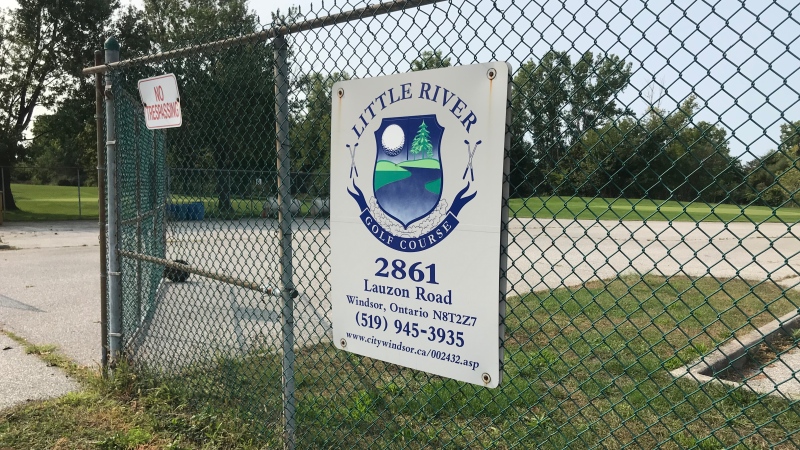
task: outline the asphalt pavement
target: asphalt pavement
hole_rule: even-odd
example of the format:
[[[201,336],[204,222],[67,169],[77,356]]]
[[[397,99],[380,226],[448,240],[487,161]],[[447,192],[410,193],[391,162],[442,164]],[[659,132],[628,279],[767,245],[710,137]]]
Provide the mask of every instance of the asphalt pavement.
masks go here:
[[[25,353],[23,346],[3,334],[0,334],[0,410],[29,401],[57,397],[79,389],[79,385],[73,380],[66,376],[59,368],[49,366],[39,358]]]
[[[706,223],[676,222],[634,222],[516,219],[509,224],[509,263],[507,291],[510,295],[574,285],[627,272],[698,276],[737,277],[752,280],[772,279],[794,289],[800,282],[800,228],[793,224]],[[9,249],[0,249],[0,329],[17,334],[33,344],[56,344],[60,352],[80,365],[100,367],[100,316],[98,224],[87,221],[34,223],[6,223],[0,227],[0,240]],[[193,265],[208,264],[210,269],[265,283],[275,278],[275,225],[267,219],[244,221],[208,221],[174,225],[168,238],[168,258],[190,259]],[[295,323],[308,328],[306,335],[324,336],[329,329],[329,303],[327,226],[324,221],[308,221],[295,224],[295,284],[308,295],[300,298]],[[78,387],[33,356],[24,354],[16,343],[0,342],[0,360],[0,408],[29,399],[59,395]],[[173,289],[206,289],[203,295],[219,303],[220,317],[236,317],[248,309],[252,300],[217,285],[201,286],[208,281],[199,279]],[[236,336],[248,340],[257,334],[275,337],[278,307],[258,311],[260,327],[232,333],[230,326],[221,338],[229,340]],[[159,336],[159,323],[156,319],[149,330],[151,338]],[[173,287],[165,286],[160,293],[167,296]],[[151,354],[161,354],[161,348],[152,347]]]
[[[6,223],[0,226],[0,239],[6,248],[0,250],[0,330],[9,331],[36,345],[56,345],[59,352],[81,365],[92,367],[100,367],[99,260],[98,226],[96,222],[76,221],[51,223]],[[25,354],[21,345],[0,333],[0,409],[29,400],[56,397],[79,388],[78,384],[66,376],[60,369],[48,366],[38,356]]]

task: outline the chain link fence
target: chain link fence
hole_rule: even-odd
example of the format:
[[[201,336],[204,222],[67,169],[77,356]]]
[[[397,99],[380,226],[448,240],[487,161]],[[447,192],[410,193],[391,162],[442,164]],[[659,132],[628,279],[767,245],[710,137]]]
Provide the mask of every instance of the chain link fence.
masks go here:
[[[296,9],[249,34],[217,42],[219,34],[162,48],[163,53],[101,67],[110,75],[116,131],[116,213],[109,222],[119,230],[118,252],[109,255],[120,260],[121,324],[116,330],[112,313],[110,334],[139,377],[160,387],[213,422],[237,428],[252,445],[309,448],[793,448],[800,446],[797,311],[800,304],[797,239],[800,126],[797,5],[787,2],[603,2],[506,0],[469,2],[399,1],[370,6],[327,2],[308,13]],[[328,227],[331,94],[333,82],[493,60],[507,60],[513,68],[509,220],[503,382],[497,389],[481,388],[336,350],[331,343]],[[140,78],[174,72],[180,86],[183,126],[167,130],[146,131],[135,85]]]

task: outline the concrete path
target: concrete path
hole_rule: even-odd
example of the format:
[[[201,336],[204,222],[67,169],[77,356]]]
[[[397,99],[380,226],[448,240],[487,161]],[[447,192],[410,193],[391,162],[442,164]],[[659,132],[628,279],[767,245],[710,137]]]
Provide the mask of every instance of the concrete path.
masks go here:
[[[795,400],[800,399],[800,347],[793,345],[784,349],[775,343],[779,337],[793,335],[795,330],[800,329],[800,312],[794,310],[745,334],[732,337],[712,351],[705,354],[686,365],[672,370],[671,375],[677,378],[685,377],[700,383],[718,383],[737,388],[741,387],[748,388],[756,393]],[[764,364],[757,363],[756,360],[762,360],[765,356],[753,357],[768,348],[778,356]]]
[[[0,241],[12,248],[0,250],[0,330],[10,331],[37,345],[57,345],[58,351],[80,364],[88,366],[99,366],[100,354],[98,225],[94,222],[6,223],[0,227]],[[49,367],[37,356],[25,354],[20,345],[0,333],[0,409],[31,399],[40,399],[58,396],[79,388],[78,383],[68,378],[59,368]]]
[[[712,276],[719,278],[734,278],[780,281],[788,287],[796,286],[800,280],[800,225],[775,223],[755,224],[750,223],[634,222],[534,219],[516,219],[509,224],[509,291],[517,294],[580,284],[591,279],[607,279],[622,273],[659,273],[668,276],[679,274],[695,277]]]
[[[540,219],[514,219],[509,224],[508,267],[508,294],[518,294],[580,284],[596,278],[608,279],[622,273],[660,273],[668,276],[679,274],[695,277],[708,276],[754,280],[771,279],[792,287],[800,282],[800,224],[754,223],[635,222]],[[168,235],[170,257],[182,259],[209,270],[219,270],[258,281],[277,279],[277,225],[267,219],[235,221],[180,222],[173,224]],[[294,224],[294,260],[296,285],[327,299],[329,288],[325,275],[329,272],[327,239],[329,232],[327,222],[309,220]]]
[[[0,251],[0,328],[13,332],[34,344],[45,345],[50,344],[57,345],[63,354],[81,365],[96,366],[100,360],[100,311],[98,226],[96,222],[74,221],[74,222],[6,223],[0,227],[0,239],[13,249]]]
[[[57,397],[79,389],[78,383],[66,376],[59,368],[49,366],[36,356],[26,354],[21,345],[0,333],[0,410],[29,401]]]
[[[750,387],[756,392],[765,393],[779,393],[784,396],[795,399],[800,398],[800,348],[796,347],[779,355],[776,360],[752,375],[748,374],[749,378],[746,383]]]

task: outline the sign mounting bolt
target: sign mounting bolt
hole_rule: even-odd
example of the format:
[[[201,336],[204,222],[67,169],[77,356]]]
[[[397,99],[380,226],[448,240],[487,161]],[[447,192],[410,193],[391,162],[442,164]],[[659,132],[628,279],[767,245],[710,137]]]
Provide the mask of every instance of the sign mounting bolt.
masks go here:
[[[345,348],[347,345],[347,343],[345,339],[343,337],[340,341],[340,343],[341,347]]]
[[[338,93],[338,97],[341,98],[344,96],[344,90],[343,88],[339,88],[337,92]]]
[[[483,373],[482,376],[482,380],[484,383],[485,384],[489,384],[491,381],[491,376],[487,373]]]
[[[496,77],[497,73],[496,69],[492,68],[490,68],[487,73],[487,75],[488,79],[492,80]]]

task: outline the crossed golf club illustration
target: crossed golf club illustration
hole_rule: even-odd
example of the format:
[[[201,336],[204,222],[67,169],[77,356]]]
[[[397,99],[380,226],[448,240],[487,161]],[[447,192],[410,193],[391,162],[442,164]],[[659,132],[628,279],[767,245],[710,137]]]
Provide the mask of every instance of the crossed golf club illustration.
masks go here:
[[[355,151],[359,143],[355,143],[352,149],[349,144],[345,144],[348,149],[350,153],[351,159],[350,178],[353,178],[353,172],[355,172],[356,177],[359,177],[358,173],[357,168],[355,164]]]
[[[470,148],[470,144],[468,140],[464,140],[465,144],[467,144],[467,148],[469,156],[468,164],[462,177],[462,179],[465,179],[467,175],[467,171],[470,171],[471,181],[474,181],[473,158],[477,149],[478,145],[483,142],[479,139],[474,145],[471,151]]]
[[[463,174],[462,179],[466,178],[468,171],[470,173],[471,181],[474,181],[473,159],[478,147],[482,142],[481,140],[476,141],[471,150],[469,140],[463,140],[467,146],[469,157],[468,164]],[[351,148],[350,144],[346,144],[351,156],[350,178],[353,178],[353,174],[355,171],[355,176],[358,177],[358,173],[357,168],[355,164],[355,153],[358,143],[357,143]]]

